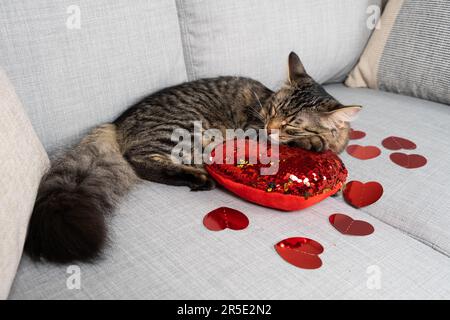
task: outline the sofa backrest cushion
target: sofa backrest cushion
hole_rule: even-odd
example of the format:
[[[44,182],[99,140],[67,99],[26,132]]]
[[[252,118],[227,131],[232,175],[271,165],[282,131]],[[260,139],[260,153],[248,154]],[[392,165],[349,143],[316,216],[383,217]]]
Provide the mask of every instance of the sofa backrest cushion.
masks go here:
[[[248,76],[261,81],[273,89],[282,84],[286,77],[287,67],[287,58],[290,51],[295,51],[301,58],[308,72],[319,82],[329,82],[342,81],[357,61],[371,33],[373,16],[382,2],[378,0],[226,0],[177,0],[178,11],[185,52],[186,67],[190,79],[222,75],[235,75]]]
[[[0,244],[0,300],[6,298],[10,287],[13,281],[22,253],[29,218],[31,214],[40,180],[49,164],[49,159],[30,122],[10,82],[5,75],[4,71],[0,69],[0,108],[1,112],[0,123]]]
[[[163,87],[185,81],[186,74],[175,1],[165,0],[95,0],[62,1],[44,0],[0,1],[0,66],[5,69],[47,151],[52,152],[75,141],[90,128],[103,122],[111,121],[130,105],[147,94]]]

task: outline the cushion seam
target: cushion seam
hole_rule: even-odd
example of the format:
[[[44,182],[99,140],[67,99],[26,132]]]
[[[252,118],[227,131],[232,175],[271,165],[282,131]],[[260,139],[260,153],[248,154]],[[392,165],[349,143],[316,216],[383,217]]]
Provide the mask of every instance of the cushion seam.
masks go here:
[[[184,62],[186,70],[188,81],[194,80],[196,76],[192,57],[192,51],[190,39],[189,32],[187,24],[187,15],[186,10],[183,3],[179,0],[175,0],[176,9],[178,14],[178,22],[180,30],[180,34],[182,46]]]

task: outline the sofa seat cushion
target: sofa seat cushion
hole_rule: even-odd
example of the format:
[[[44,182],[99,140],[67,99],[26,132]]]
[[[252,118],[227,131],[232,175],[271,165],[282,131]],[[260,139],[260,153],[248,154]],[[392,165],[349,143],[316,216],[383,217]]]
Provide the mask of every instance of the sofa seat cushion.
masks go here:
[[[0,38],[0,66],[5,69],[16,89],[38,135],[47,151],[51,153],[76,141],[91,128],[105,122],[111,121],[133,103],[154,91],[186,80],[182,46],[175,2],[164,0],[115,0],[79,1],[26,0],[22,1],[0,1]]]
[[[75,267],[36,263],[24,256],[9,299],[234,299],[321,299],[372,298],[377,299],[400,298],[450,298],[450,259],[437,251],[361,211],[352,208],[337,199],[329,198],[314,206],[301,211],[288,213],[262,207],[243,201],[221,189],[205,192],[190,192],[186,187],[175,187],[146,182],[134,190],[120,207],[112,221],[111,245],[100,262],[90,265],[81,263]],[[273,245],[281,240],[295,236],[305,236],[320,242],[326,250],[320,255],[324,265],[318,270],[303,270],[290,265],[277,255]],[[240,231],[227,230],[216,232],[207,230],[201,223],[205,214],[222,205],[238,209],[248,216],[251,225]],[[329,214],[343,212],[355,218],[366,220],[375,226],[374,235],[366,237],[343,236],[328,223]],[[69,289],[66,283],[79,266],[80,289]]]
[[[324,0],[319,1],[301,0],[229,0],[225,1],[217,0],[200,1],[196,0],[176,0],[184,49],[186,66],[189,78],[194,79],[222,75],[235,75],[248,76],[258,80],[273,89],[279,87],[286,79],[287,58],[290,51],[297,51],[308,71],[318,82],[342,81],[357,61],[371,33],[367,23],[373,19],[370,13],[381,4],[381,0],[350,0],[346,1]]]
[[[352,89],[339,85],[327,86],[328,91],[343,103],[359,104],[363,106],[360,116],[352,125],[355,129],[365,131],[367,136],[359,140],[351,140],[349,144],[371,145],[381,148],[381,155],[373,159],[362,161],[343,153],[342,158],[349,172],[348,180],[377,181],[381,183],[384,189],[383,197],[376,203],[361,210],[403,231],[450,257],[450,202],[448,198],[450,187],[450,163],[449,159],[450,149],[449,131],[450,115],[450,108],[446,105],[410,97],[368,89]],[[427,160],[427,165],[416,169],[407,169],[394,164],[390,159],[390,155],[395,152],[423,155]],[[412,151],[404,149],[392,151],[382,147],[381,141],[388,136],[396,136],[411,139],[418,147]]]

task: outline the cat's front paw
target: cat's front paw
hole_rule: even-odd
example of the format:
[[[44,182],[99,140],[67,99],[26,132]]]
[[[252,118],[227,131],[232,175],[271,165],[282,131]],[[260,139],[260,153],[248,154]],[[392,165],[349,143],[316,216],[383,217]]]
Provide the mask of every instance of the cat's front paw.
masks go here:
[[[191,192],[192,191],[205,191],[210,190],[215,188],[216,184],[214,180],[207,174],[197,174],[199,175],[195,175],[195,178],[190,185]]]
[[[305,137],[297,139],[292,140],[288,142],[288,146],[299,147],[308,150],[319,152],[326,150],[326,145],[322,139],[318,136],[313,136],[311,137]]]

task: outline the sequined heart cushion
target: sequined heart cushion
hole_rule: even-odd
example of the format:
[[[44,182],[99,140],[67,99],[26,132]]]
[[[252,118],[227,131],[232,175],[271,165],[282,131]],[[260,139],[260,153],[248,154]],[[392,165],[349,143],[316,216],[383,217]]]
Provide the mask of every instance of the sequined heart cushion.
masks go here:
[[[210,175],[222,186],[244,199],[261,205],[286,211],[299,210],[310,206],[336,193],[343,185],[347,176],[347,170],[338,156],[330,151],[318,153],[283,145],[279,145],[279,151],[275,154],[269,145],[265,149],[265,153],[261,153],[260,146],[256,143],[250,143],[246,140],[245,145],[245,152],[239,151],[235,141],[229,141],[217,147],[210,155],[211,160],[221,151],[224,156],[222,163],[214,162],[205,166]],[[268,168],[274,165],[278,169],[275,174],[262,174],[261,168]],[[234,144],[228,148],[231,152],[226,153],[227,144]],[[256,154],[256,160],[249,155]],[[270,158],[270,163],[266,160]]]

